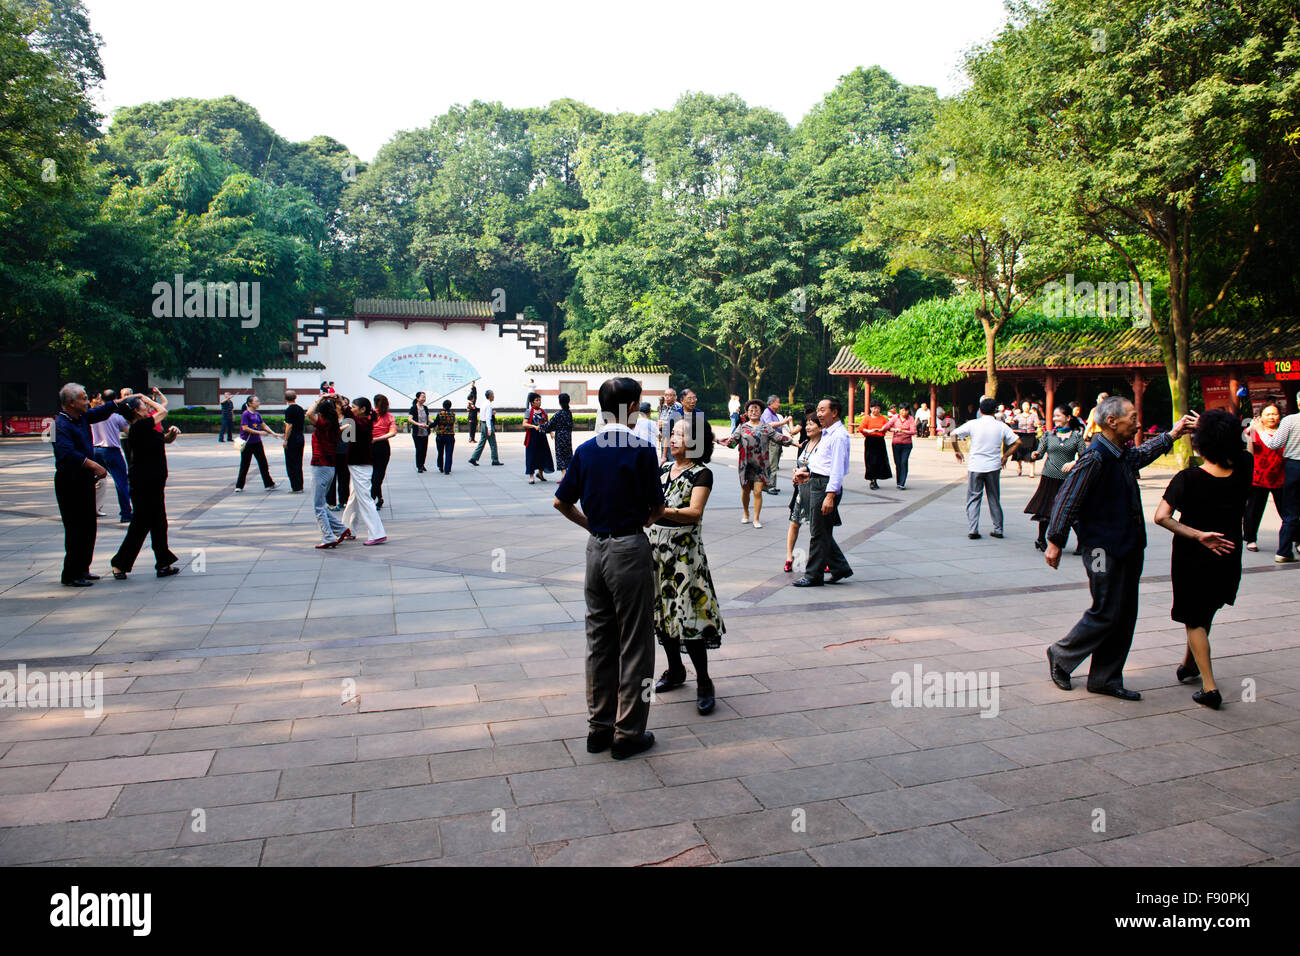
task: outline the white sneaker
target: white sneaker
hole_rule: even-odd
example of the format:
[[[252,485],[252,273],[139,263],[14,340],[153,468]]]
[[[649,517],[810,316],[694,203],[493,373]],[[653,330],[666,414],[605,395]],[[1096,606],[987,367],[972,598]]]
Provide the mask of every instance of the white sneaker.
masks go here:
[[[242,493],[245,489],[238,487],[235,488],[235,493]]]
[[[742,516],[739,523],[745,524],[749,524],[750,520],[748,516]]]
[[[757,520],[756,519],[753,523],[753,527],[756,529],[760,529],[762,527],[761,523]]]

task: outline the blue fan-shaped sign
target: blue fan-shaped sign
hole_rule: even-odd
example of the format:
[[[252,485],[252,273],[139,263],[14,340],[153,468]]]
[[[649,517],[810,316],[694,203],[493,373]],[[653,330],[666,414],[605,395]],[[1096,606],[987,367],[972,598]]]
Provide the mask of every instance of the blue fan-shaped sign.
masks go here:
[[[419,392],[425,392],[430,404],[479,378],[480,374],[469,361],[459,354],[444,347],[422,344],[397,350],[382,358],[369,373],[370,377],[393,390],[412,398]]]

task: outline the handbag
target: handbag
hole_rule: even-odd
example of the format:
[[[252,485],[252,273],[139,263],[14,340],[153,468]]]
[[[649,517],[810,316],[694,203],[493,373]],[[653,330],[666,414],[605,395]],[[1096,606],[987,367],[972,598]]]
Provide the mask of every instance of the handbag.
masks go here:
[[[241,436],[234,439],[234,447],[237,452],[242,452],[246,444],[246,439]]]

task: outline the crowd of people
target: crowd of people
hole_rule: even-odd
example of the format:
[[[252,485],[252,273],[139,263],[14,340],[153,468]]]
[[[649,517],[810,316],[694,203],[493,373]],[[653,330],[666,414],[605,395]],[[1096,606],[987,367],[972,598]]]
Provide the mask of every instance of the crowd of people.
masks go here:
[[[589,751],[628,757],[653,746],[647,695],[657,640],[668,664],[653,686],[663,694],[686,684],[683,650],[694,669],[698,712],[707,715],[717,705],[707,652],[720,647],[725,628],[701,533],[703,514],[715,484],[709,463],[716,445],[736,449],[743,523],[760,529],[763,494],[776,494],[781,451],[794,448],[784,571],[801,570],[795,588],[842,582],[854,573],[834,537],[852,448],[839,399],[827,397],[796,416],[782,413],[779,396],[750,400],[734,409],[730,434],[716,436],[692,389],[665,391],[654,419],[636,380],[616,377],[601,385],[598,433],[574,450],[569,396],[560,394],[554,415],[545,410],[540,392],[528,392],[524,417],[524,474],[531,484],[560,472],[554,507],[589,533],[584,591],[587,603]],[[1189,415],[1138,445],[1137,409],[1125,398],[1103,394],[1085,420],[1078,405],[1058,405],[1045,428],[1041,410],[1028,401],[1010,410],[985,397],[960,426],[943,407],[885,407],[874,400],[857,427],[864,440],[864,475],[872,490],[891,477],[905,491],[913,438],[944,435],[967,470],[968,536],[977,540],[983,500],[988,502],[995,539],[1005,536],[999,477],[1010,461],[1044,467],[1024,512],[1039,526],[1035,545],[1055,569],[1073,532],[1093,601],[1074,628],[1047,649],[1051,680],[1066,690],[1083,659],[1091,658],[1087,690],[1127,700],[1141,699],[1121,679],[1136,621],[1147,530],[1137,481],[1140,469],[1171,450],[1177,437],[1188,432],[1201,462],[1174,475],[1152,519],[1173,534],[1171,616],[1186,628],[1186,653],[1175,673],[1179,681],[1201,681],[1195,702],[1215,709],[1223,704],[1211,662],[1209,636],[1216,611],[1237,598],[1243,548],[1257,550],[1258,527],[1270,496],[1282,519],[1276,562],[1293,563],[1300,524],[1300,417],[1268,404],[1250,421],[1221,410]],[[178,573],[167,543],[165,446],[176,440],[164,397],[105,391],[91,398],[74,382],[62,389],[54,434],[55,492],[65,528],[64,585],[89,587],[97,516],[111,477],[127,534],[109,564],[115,578],[126,579],[148,535],[160,578]],[[323,550],[355,538],[372,547],[388,540],[380,514],[396,424],[387,396],[346,398],[324,382],[320,394],[304,409],[289,392],[282,434],[267,426],[254,395],[240,408],[238,493],[255,459],[266,488],[274,488],[262,440],[282,440],[290,492],[303,492],[302,454],[310,425],[313,504]],[[436,437],[438,472],[450,475],[458,420],[449,400],[433,415],[418,392],[408,413],[417,474],[426,472],[429,433]],[[490,388],[480,409],[475,384],[467,401],[475,466],[487,448],[498,465],[496,400]],[[234,438],[233,402],[223,394],[221,442]],[[795,546],[805,523],[810,533],[807,563],[797,569]]]

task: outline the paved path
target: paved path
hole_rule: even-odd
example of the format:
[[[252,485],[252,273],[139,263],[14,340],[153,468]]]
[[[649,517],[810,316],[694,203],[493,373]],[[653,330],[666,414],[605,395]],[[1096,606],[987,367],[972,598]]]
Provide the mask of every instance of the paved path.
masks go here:
[[[817,865],[874,864],[1295,864],[1300,857],[1300,571],[1248,552],[1239,605],[1221,612],[1213,634],[1217,674],[1230,702],[1218,713],[1199,708],[1173,676],[1185,639],[1169,615],[1168,534],[1152,528],[1141,613],[1125,682],[1145,695],[1138,704],[1057,689],[1048,681],[1043,651],[1087,606],[1086,578],[1077,558],[1046,569],[1022,510],[1037,482],[1003,477],[1008,539],[966,539],[961,467],[923,442],[914,454],[908,491],[868,491],[858,472],[848,481],[841,537],[857,575],[839,587],[793,590],[782,570],[788,494],[768,501],[763,529],[740,525],[733,452],[720,451],[704,537],[729,629],[712,667],[720,700],[713,716],[695,715],[692,683],[657,699],[650,716],[657,747],[624,763],[584,753],[582,534],[551,509],[553,485],[527,485],[518,435],[501,442],[506,467],[469,467],[463,441],[452,476],[414,474],[409,438],[398,438],[385,496],[389,545],[318,553],[309,496],[256,488],[234,496],[235,453],[209,436],[187,436],[169,452],[172,544],[188,570],[158,582],[146,551],[128,583],[108,579],[107,560],[124,529],[103,517],[95,567],[106,579],[82,592],[58,586],[62,542],[47,446],[31,439],[0,442],[0,671],[93,669],[105,679],[102,716],[65,709],[0,709],[0,863],[193,864]],[[893,707],[894,674],[997,673],[997,716],[981,717],[979,707]],[[1141,484],[1149,514],[1169,476],[1147,473]],[[1267,515],[1261,540],[1276,535],[1278,517]]]

